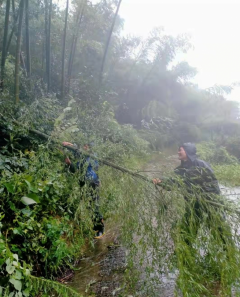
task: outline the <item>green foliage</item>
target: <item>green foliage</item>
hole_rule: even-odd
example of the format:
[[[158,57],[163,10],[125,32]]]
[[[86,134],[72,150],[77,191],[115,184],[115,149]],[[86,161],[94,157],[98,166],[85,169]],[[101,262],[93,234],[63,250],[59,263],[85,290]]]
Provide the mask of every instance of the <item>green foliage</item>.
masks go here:
[[[198,142],[201,138],[201,133],[200,129],[196,126],[192,124],[185,122],[178,122],[176,126],[173,131],[173,138],[177,140],[179,143],[190,142]]]
[[[56,120],[55,125],[55,134],[57,134],[59,139],[63,141],[69,141],[82,146],[86,143],[94,142],[94,151],[103,157],[109,159],[120,159],[124,157],[129,156],[132,154],[145,154],[148,147],[148,143],[142,139],[131,125],[124,125],[122,126],[115,120],[112,106],[106,101],[99,103],[92,107],[88,105],[85,108],[79,109],[79,101],[72,99],[68,104],[68,105]]]
[[[228,138],[225,143],[225,145],[228,151],[239,160],[240,160],[240,138],[239,136],[235,136],[235,137]]]
[[[15,142],[13,136],[11,142],[7,143],[5,150],[1,150],[0,159],[1,180],[0,183],[1,201],[0,212],[3,214],[1,219],[2,223],[2,234],[6,236],[7,250],[26,263],[39,276],[52,277],[62,273],[68,267],[73,267],[76,257],[80,256],[81,250],[86,238],[92,235],[92,224],[91,220],[92,212],[83,201],[81,203],[82,195],[79,190],[78,177],[72,176],[64,169],[63,156],[56,147],[52,150],[43,145],[34,145],[37,151],[30,150],[21,151],[15,148]],[[9,288],[11,292],[12,284],[18,291],[20,284],[20,280],[16,278],[12,280],[9,278],[2,286],[6,288],[11,284]],[[9,274],[14,267],[8,261],[6,270]],[[22,282],[22,286],[26,286],[32,282],[23,278]],[[49,288],[58,292],[57,285],[49,284]],[[42,284],[40,288],[44,288],[44,281],[35,281],[35,284]],[[60,296],[67,296],[69,290],[65,289],[65,293]],[[9,149],[13,150],[15,154],[9,154]]]
[[[215,165],[214,168],[215,173],[217,177],[222,184],[230,186],[234,186],[238,187],[240,183],[240,164],[235,163],[237,164],[227,165]]]
[[[199,155],[201,159],[205,160],[208,162],[215,164],[237,164],[238,162],[237,158],[229,154],[225,147],[224,147],[212,142],[203,142],[197,145],[198,156]]]
[[[72,289],[53,281],[47,280],[41,278],[37,278],[31,275],[32,270],[32,266],[27,264],[19,259],[19,255],[16,253],[12,253],[9,248],[7,242],[9,241],[7,238],[8,232],[5,237],[1,231],[2,227],[2,223],[0,222],[0,263],[1,270],[0,291],[1,296],[22,297],[35,296],[40,293],[44,296],[49,296],[49,294],[54,292],[58,294],[55,296],[71,296],[76,297],[80,295]],[[1,215],[0,221],[5,218],[4,215]]]

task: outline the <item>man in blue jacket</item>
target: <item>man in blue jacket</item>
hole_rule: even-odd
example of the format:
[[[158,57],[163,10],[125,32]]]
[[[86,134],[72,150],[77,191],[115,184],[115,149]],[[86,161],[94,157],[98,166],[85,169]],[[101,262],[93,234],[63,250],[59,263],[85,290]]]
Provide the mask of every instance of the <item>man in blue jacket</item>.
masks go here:
[[[90,198],[90,202],[94,205],[93,207],[94,215],[93,220],[94,226],[94,230],[96,234],[95,238],[100,239],[104,234],[104,228],[103,217],[99,210],[99,190],[100,182],[99,177],[97,173],[99,166],[98,161],[95,160],[88,156],[84,156],[78,154],[78,159],[81,159],[75,164],[67,157],[64,162],[68,165],[71,172],[74,173],[78,170],[80,173],[80,177],[79,181],[80,187],[87,185],[89,189]],[[90,150],[91,144],[85,144],[84,149],[86,152]],[[72,146],[74,145],[68,142],[63,142],[63,146]]]

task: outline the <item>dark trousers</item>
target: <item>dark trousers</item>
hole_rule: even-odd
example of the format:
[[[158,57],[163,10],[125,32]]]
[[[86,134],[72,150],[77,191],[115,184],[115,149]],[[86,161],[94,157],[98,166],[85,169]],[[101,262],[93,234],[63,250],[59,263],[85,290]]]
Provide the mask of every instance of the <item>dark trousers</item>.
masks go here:
[[[93,230],[96,231],[102,231],[102,233],[104,229],[103,218],[102,214],[100,213],[99,206],[99,198],[100,200],[99,193],[99,186],[93,182],[79,181],[80,187],[84,187],[86,184],[88,187],[89,193],[88,191],[89,197],[89,209],[93,210],[92,211],[92,219],[94,226]]]

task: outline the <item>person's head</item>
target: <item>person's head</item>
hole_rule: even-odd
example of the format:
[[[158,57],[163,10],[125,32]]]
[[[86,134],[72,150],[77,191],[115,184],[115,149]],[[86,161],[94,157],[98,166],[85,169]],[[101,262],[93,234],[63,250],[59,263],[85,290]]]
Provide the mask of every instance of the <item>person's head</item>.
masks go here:
[[[181,161],[187,161],[188,158],[186,152],[183,147],[184,146],[180,146],[178,150],[178,159]]]
[[[184,143],[184,144],[179,146],[178,154],[179,160],[183,161],[187,161],[188,160],[193,161],[197,158],[196,153],[197,152],[195,144],[191,143]]]
[[[85,149],[83,150],[89,151],[90,147],[89,144],[84,144],[83,148]]]

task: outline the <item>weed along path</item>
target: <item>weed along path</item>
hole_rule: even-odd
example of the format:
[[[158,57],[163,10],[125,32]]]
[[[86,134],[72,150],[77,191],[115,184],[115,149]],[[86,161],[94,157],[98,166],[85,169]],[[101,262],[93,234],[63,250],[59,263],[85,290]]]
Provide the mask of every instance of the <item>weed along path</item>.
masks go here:
[[[106,226],[106,235],[99,240],[95,241],[94,246],[90,246],[81,260],[73,278],[68,285],[75,289],[84,296],[108,297],[113,296],[126,296],[122,294],[125,281],[124,276],[124,272],[127,267],[127,261],[126,256],[128,251],[122,244],[120,238],[119,229],[110,222],[107,221]],[[176,155],[167,156],[161,155],[155,155],[152,160],[138,172],[147,176],[150,178],[157,178],[173,171],[173,170],[179,163]],[[132,296],[151,297],[149,296],[174,297],[175,295],[175,289],[177,276],[176,273],[167,273],[155,274],[160,280],[159,284],[155,286],[153,295],[146,294],[142,292],[134,292]],[[224,187],[222,191],[224,195],[235,192],[240,193],[240,189],[232,189]],[[140,274],[139,284],[143,283],[146,280],[144,270]],[[152,254],[151,250],[146,250],[146,257],[151,258]],[[217,285],[216,286],[216,292],[211,296],[219,296]],[[138,269],[143,267],[136,262],[134,266]],[[154,217],[153,217],[152,224],[157,226],[157,222],[154,222]],[[136,290],[141,287],[137,285]]]

